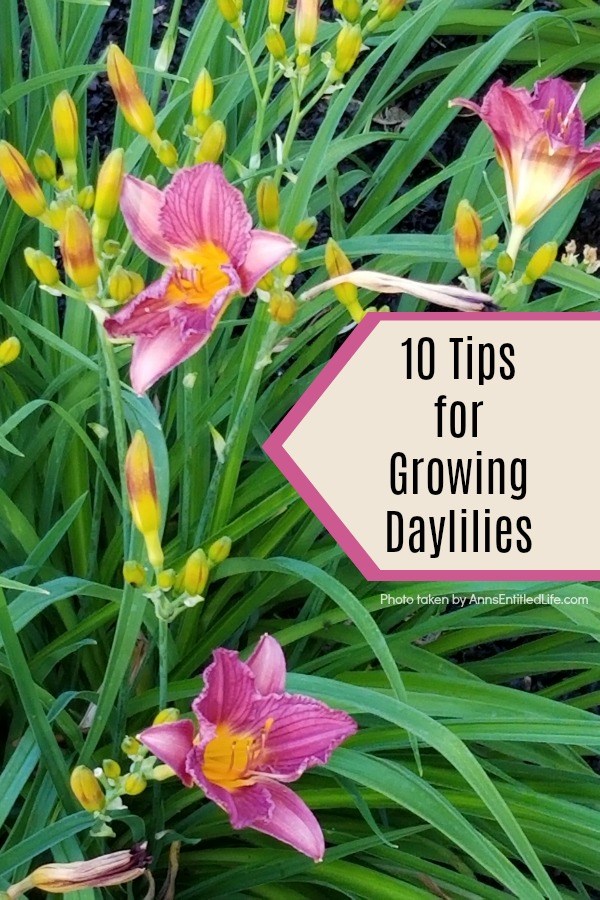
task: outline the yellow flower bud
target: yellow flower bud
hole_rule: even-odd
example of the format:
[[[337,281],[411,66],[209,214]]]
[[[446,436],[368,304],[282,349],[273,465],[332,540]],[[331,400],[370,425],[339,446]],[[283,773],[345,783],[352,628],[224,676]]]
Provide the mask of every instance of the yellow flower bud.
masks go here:
[[[210,545],[208,552],[208,561],[213,565],[217,565],[225,561],[229,557],[231,549],[232,543],[231,539],[227,536],[222,536]]]
[[[138,773],[130,773],[125,779],[123,787],[126,794],[130,796],[135,796],[141,794],[145,789],[147,785],[146,779]]]
[[[178,153],[173,143],[167,140],[162,140],[156,153],[158,159],[167,168],[172,169],[176,167],[178,159]]]
[[[0,343],[0,368],[9,365],[17,359],[21,350],[21,344],[19,340],[16,336],[11,336]]]
[[[359,25],[352,25],[346,24],[341,29],[336,40],[335,69],[334,73],[339,77],[345,74],[352,68],[359,54],[362,44],[362,32]]]
[[[281,263],[280,268],[282,273],[286,276],[290,276],[296,273],[299,263],[298,256],[295,252],[289,256]]]
[[[175,571],[172,569],[166,569],[157,574],[157,585],[161,590],[166,591],[170,590],[173,586],[175,581]]]
[[[44,285],[52,287],[56,285],[59,281],[59,274],[55,262],[49,257],[41,251],[28,246],[24,251],[25,262],[39,282]]]
[[[102,768],[105,776],[111,779],[115,779],[119,777],[121,773],[121,768],[119,764],[115,760],[111,759],[105,759],[102,764]]]
[[[71,790],[80,804],[86,811],[91,812],[101,811],[105,805],[105,796],[101,786],[98,780],[92,771],[86,766],[80,765],[75,768],[71,774],[70,781]]]
[[[209,162],[218,162],[223,152],[226,141],[226,129],[224,124],[221,120],[216,120],[208,127],[203,136],[196,154],[195,159],[196,163]]]
[[[128,274],[131,280],[132,286],[132,295],[136,296],[144,290],[145,284],[143,277],[139,273],[128,270],[127,274]]]
[[[112,259],[118,256],[121,250],[121,245],[117,240],[110,239],[103,242],[102,251],[107,258]]]
[[[320,0],[297,0],[294,21],[294,31],[296,41],[299,47],[306,48],[310,48],[316,41],[319,24],[320,4]]]
[[[56,164],[50,155],[46,151],[39,149],[35,151],[34,162],[34,168],[38,176],[44,180],[50,182],[56,178]]]
[[[48,210],[48,217],[52,228],[59,232],[63,229],[65,223],[67,207],[71,204],[66,204],[62,202],[52,201]]]
[[[155,132],[155,117],[149,104],[140,87],[134,67],[116,44],[111,44],[108,51],[107,60],[107,70],[109,80],[119,106],[127,122],[133,130],[148,138]]]
[[[126,736],[121,743],[121,749],[124,754],[130,758],[136,757],[142,749],[142,744],[136,739],[130,736]]]
[[[87,185],[77,194],[77,204],[84,210],[90,210],[94,204],[95,194],[93,186]]]
[[[203,68],[199,74],[193,90],[191,105],[192,113],[193,117],[195,118],[206,112],[211,108],[214,98],[214,85],[211,77],[207,69]]]
[[[483,239],[482,244],[482,250],[487,253],[490,253],[494,251],[498,245],[499,241],[499,238],[497,234],[493,234]]]
[[[209,127],[213,124],[213,120],[212,116],[208,113],[202,113],[194,119],[194,125],[196,132],[196,136],[201,136],[205,134]]]
[[[514,268],[514,261],[510,255],[506,251],[502,251],[498,256],[497,261],[497,268],[499,272],[505,275],[510,275]]]
[[[123,576],[125,582],[135,587],[142,587],[146,581],[146,573],[144,568],[137,560],[126,560],[123,566]]]
[[[362,13],[362,8],[360,0],[343,0],[341,7],[341,13],[348,22],[354,23],[359,21]]]
[[[62,175],[57,178],[56,187],[61,192],[70,192],[72,185],[72,180],[65,175]]]
[[[310,62],[310,52],[299,52],[296,58],[296,67],[298,71],[304,73],[308,70]]]
[[[270,291],[274,286],[275,282],[275,278],[272,271],[267,273],[261,278],[257,284],[258,289],[266,292]]]
[[[280,61],[286,58],[287,50],[285,39],[277,27],[271,27],[267,29],[265,36],[265,44],[269,52],[275,60]]]
[[[476,269],[480,263],[482,248],[482,225],[480,217],[467,200],[463,199],[459,203],[457,207],[454,228],[454,248],[456,257],[466,270]]]
[[[273,320],[281,325],[289,325],[293,320],[296,314],[298,306],[296,300],[289,291],[273,293],[269,301],[269,312]]]
[[[107,222],[116,215],[119,207],[119,201],[124,173],[124,149],[118,148],[109,153],[102,165],[98,174],[94,207],[94,216]]]
[[[179,720],[180,716],[180,712],[177,708],[171,707],[159,711],[153,720],[152,724],[153,726],[162,724],[171,723]]]
[[[26,161],[19,151],[6,141],[0,141],[0,176],[4,181],[9,194],[26,215],[33,217],[40,217],[46,210],[46,202],[43,193]]]
[[[224,19],[229,23],[235,26],[240,23],[241,7],[241,3],[236,2],[236,0],[217,0],[219,10]]]
[[[155,781],[161,782],[175,776],[175,771],[169,766],[165,764],[162,764],[155,767],[152,771],[152,779]]]
[[[287,0],[269,0],[268,7],[268,18],[271,25],[280,26],[284,19],[287,6]]]
[[[100,273],[100,269],[95,255],[91,230],[88,222],[82,211],[77,206],[71,206],[66,211],[64,224],[60,237],[60,246],[66,272],[74,283],[82,289],[96,288]]]
[[[70,179],[77,171],[72,167],[77,157],[79,144],[78,117],[74,101],[68,91],[62,91],[55,99],[52,110],[52,126],[56,151],[63,165],[63,170]]]
[[[278,223],[280,212],[279,191],[277,183],[271,176],[265,176],[261,180],[258,186],[257,193],[257,203],[258,213],[260,220],[265,227],[269,229],[275,229]]]
[[[316,217],[311,217],[303,220],[294,228],[293,236],[295,241],[300,244],[305,244],[309,242],[315,234],[317,229],[318,223]]]
[[[325,254],[325,263],[328,274],[332,279],[353,272],[352,266],[348,258],[344,252],[334,239],[330,238],[327,243]],[[335,294],[338,300],[345,306],[349,308],[355,308],[358,301],[358,290],[355,284],[348,283],[342,283],[333,288]]]
[[[407,0],[381,0],[377,13],[378,18],[382,22],[387,22],[393,20],[397,14],[401,11]]]
[[[182,587],[185,592],[192,596],[196,596],[201,595],[208,581],[209,569],[208,561],[206,555],[202,549],[196,549],[188,558],[183,569]]]
[[[147,441],[142,431],[138,430],[134,435],[126,456],[125,471],[128,495],[132,517],[135,526],[144,538],[149,560],[155,570],[162,569],[164,558],[159,535],[160,523],[160,511],[157,494],[153,460]]]
[[[553,241],[544,244],[536,250],[526,267],[522,283],[529,284],[543,277],[549,270],[556,259],[558,250],[558,244]]]

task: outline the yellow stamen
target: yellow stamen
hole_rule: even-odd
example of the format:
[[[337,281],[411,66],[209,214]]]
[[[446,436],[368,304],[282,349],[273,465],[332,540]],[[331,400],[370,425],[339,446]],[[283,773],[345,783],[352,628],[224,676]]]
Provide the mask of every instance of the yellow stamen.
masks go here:
[[[211,242],[205,242],[195,249],[189,250],[181,250],[174,254],[174,262],[180,267],[166,291],[166,297],[167,301],[174,304],[184,302],[204,307],[208,306],[216,294],[230,283],[230,279],[221,267],[229,262],[229,257],[225,251]]]
[[[216,735],[207,745],[204,751],[203,773],[207,780],[231,792],[240,787],[254,783],[256,767],[266,759],[266,738],[274,722],[274,718],[268,718],[260,732],[256,735],[247,733],[235,734],[224,724],[217,726]]]

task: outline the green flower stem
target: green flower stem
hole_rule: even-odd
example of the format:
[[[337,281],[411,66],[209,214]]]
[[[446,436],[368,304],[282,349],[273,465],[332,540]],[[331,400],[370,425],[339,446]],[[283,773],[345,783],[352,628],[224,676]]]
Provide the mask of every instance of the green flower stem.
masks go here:
[[[127,438],[121,382],[112,344],[102,324],[97,322],[98,340],[102,350],[105,365],[111,405],[112,409],[119,466],[123,529],[124,558],[127,558],[127,551],[129,547],[131,528],[131,520],[125,476],[125,459],[127,451]]]
[[[104,494],[104,479],[98,467],[95,477],[92,516],[90,532],[87,577],[92,579],[97,569],[97,549],[99,540],[102,516],[102,509]],[[107,426],[108,404],[109,400],[105,359],[103,354],[98,354],[99,395],[98,424],[103,428]],[[99,448],[103,460],[105,460],[106,439],[101,438]]]
[[[270,319],[267,325],[257,352],[254,357],[254,363],[246,384],[241,400],[237,406],[227,432],[226,445],[222,461],[216,462],[194,538],[194,546],[198,546],[208,534],[217,531],[226,524],[231,497],[237,481],[238,469],[235,463],[234,450],[239,437],[243,435],[248,414],[253,410],[255,398],[262,378],[264,368],[261,362],[269,356],[277,341],[280,327]],[[263,315],[269,315],[265,307]],[[258,309],[264,309],[262,304]]]
[[[250,50],[246,37],[244,29],[241,25],[235,27],[236,35],[241,47],[248,71],[251,84],[253,88],[256,100],[257,110],[262,105],[263,99],[262,93],[259,85]]]
[[[160,711],[166,708],[168,700],[168,681],[169,669],[168,652],[169,630],[169,624],[163,617],[158,617],[158,638],[159,674],[159,684],[158,707]]]

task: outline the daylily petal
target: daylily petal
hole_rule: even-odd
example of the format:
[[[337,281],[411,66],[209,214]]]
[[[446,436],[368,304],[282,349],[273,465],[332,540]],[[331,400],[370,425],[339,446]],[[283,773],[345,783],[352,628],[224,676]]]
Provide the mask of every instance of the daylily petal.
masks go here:
[[[104,325],[111,337],[135,337],[130,374],[131,383],[136,393],[142,394],[166,373],[199,350],[212,334],[232,295],[239,290],[239,279],[232,267],[222,267],[230,281],[228,286],[217,292],[208,304],[194,304],[193,291],[188,291],[189,302],[170,302],[167,295],[172,282],[177,276],[175,270],[169,270],[117,313],[105,320]]]
[[[194,725],[189,719],[181,719],[177,721],[153,726],[146,729],[138,735],[138,739],[149,749],[151,753],[174,770],[177,775],[186,786],[191,786],[193,781],[186,767],[186,760],[193,747],[194,735]]]
[[[296,249],[296,245],[285,236],[275,233],[254,229],[250,235],[251,240],[244,261],[237,267],[240,278],[243,295],[251,293],[260,279],[268,272],[283,261]]]
[[[515,225],[520,225],[528,229],[539,220],[546,210],[570,189],[578,151],[568,146],[561,146],[553,152],[550,144],[551,138],[544,132],[537,132],[525,146],[513,184],[514,196],[511,217]]]
[[[361,269],[327,280],[303,293],[300,298],[306,301],[337,285],[348,282],[369,290],[390,294],[407,293],[440,306],[466,311],[478,311],[497,308],[494,301],[485,294],[451,285],[434,285],[375,271]]]
[[[227,724],[233,732],[246,731],[248,722],[252,717],[252,712],[257,696],[252,672],[248,665],[241,661],[237,652],[220,648],[213,651],[213,661],[203,673],[204,689],[191,706],[203,725],[203,720],[217,724]],[[204,743],[205,733],[201,728]]]
[[[174,177],[164,193],[164,201],[159,214],[159,224],[165,239],[175,247],[194,250],[204,243],[212,243],[226,251],[234,267],[238,267],[245,259],[251,242],[250,236],[252,221],[241,192],[228,183],[219,165],[205,163],[180,170]]]
[[[127,174],[124,179],[121,193],[120,204],[122,213],[128,229],[137,245],[150,257],[163,265],[167,265],[171,259],[169,244],[165,239],[160,229],[159,222],[159,214],[165,195],[155,186]]]
[[[255,676],[255,687],[261,694],[282,693],[285,688],[286,666],[285,658],[280,643],[268,634],[264,634],[246,663]]]
[[[256,707],[263,728],[265,721],[269,723],[266,735],[266,759],[258,764],[257,771],[287,780],[295,780],[309,767],[325,764],[341,742],[356,732],[357,724],[348,714],[341,710],[331,708],[322,702],[307,696],[286,694],[280,695],[272,694]]]
[[[323,832],[315,816],[305,803],[287,786],[274,782],[269,782],[269,791],[273,806],[270,816],[256,819],[252,822],[251,827],[289,845],[317,862],[322,860],[325,850]]]
[[[585,137],[585,123],[581,113],[576,103],[577,95],[569,83],[561,78],[547,78],[536,82],[532,99],[532,107],[543,114],[545,128],[553,135],[575,146],[582,147]]]

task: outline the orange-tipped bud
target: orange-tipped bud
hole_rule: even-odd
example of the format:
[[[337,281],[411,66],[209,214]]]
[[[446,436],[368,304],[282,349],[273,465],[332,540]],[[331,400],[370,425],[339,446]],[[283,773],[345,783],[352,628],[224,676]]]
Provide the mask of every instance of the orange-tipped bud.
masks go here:
[[[88,221],[79,207],[72,206],[67,209],[63,228],[60,237],[60,246],[66,272],[74,283],[82,289],[96,288],[100,273],[100,269],[95,255],[91,231]]]
[[[123,567],[123,575],[124,581],[134,587],[142,587],[146,582],[146,573],[144,567],[136,560],[125,560]]]
[[[95,888],[108,887],[127,883],[143,875],[151,861],[151,857],[146,852],[146,843],[136,845],[129,850],[119,851],[88,860],[68,863],[54,863],[41,866],[20,882],[11,886],[6,895],[11,900],[20,897],[34,888],[49,894],[63,894],[81,890],[85,888]]]
[[[344,252],[334,239],[330,238],[327,243],[325,254],[325,265],[330,278],[336,278],[346,274],[350,274],[353,270],[350,261]],[[358,302],[358,290],[355,284],[347,283],[342,283],[333,288],[335,295],[340,302],[349,309],[354,308]]]
[[[21,344],[19,340],[16,336],[11,336],[0,343],[0,368],[9,365],[17,359],[21,350]]]
[[[87,185],[78,192],[77,199],[78,205],[84,210],[90,210],[94,204],[95,194],[94,186]]]
[[[549,270],[556,259],[558,251],[558,244],[553,241],[544,244],[537,249],[527,265],[523,278],[523,282],[527,284],[531,283],[543,277]]]
[[[310,48],[316,41],[319,24],[320,8],[320,0],[297,0],[294,22],[294,31],[296,42],[299,47]]]
[[[125,472],[129,502],[133,521],[135,526],[144,538],[149,560],[155,570],[162,570],[164,558],[159,535],[160,523],[160,515],[153,461],[149,446],[142,431],[138,430],[135,434],[127,452],[125,463]]]
[[[381,22],[387,22],[393,20],[397,14],[401,11],[407,0],[381,0],[377,13],[377,16]]]
[[[196,163],[211,162],[218,162],[224,150],[226,139],[226,129],[224,124],[221,120],[216,120],[208,127],[203,136],[197,151],[195,158]]]
[[[124,172],[124,149],[118,148],[109,153],[102,165],[98,174],[94,207],[94,214],[96,218],[109,222],[117,213],[119,206],[119,202]]]
[[[279,220],[280,210],[279,191],[277,183],[273,177],[269,176],[265,176],[261,180],[258,186],[257,193],[257,207],[260,220],[265,227],[269,229],[276,229]]]
[[[100,783],[92,771],[86,766],[80,765],[75,768],[71,774],[70,781],[71,790],[82,807],[89,812],[95,812],[103,810],[105,805],[106,799]]]
[[[482,225],[480,217],[467,201],[463,199],[458,204],[456,213],[454,229],[454,243],[455,255],[463,267],[468,270],[477,268],[480,264],[482,248]]]
[[[295,241],[300,244],[307,244],[314,236],[317,230],[318,222],[314,216],[303,220],[294,228],[293,236]]]
[[[62,91],[55,99],[52,110],[52,126],[56,151],[63,164],[72,163],[76,160],[79,144],[78,117],[75,104],[68,91]],[[64,171],[69,176],[70,172]]]
[[[203,68],[199,74],[194,87],[191,104],[192,114],[195,118],[206,112],[211,108],[214,98],[214,85],[211,77],[207,69]]]
[[[277,27],[269,27],[265,34],[265,44],[269,52],[276,61],[281,61],[287,57],[287,49],[285,40],[282,34]]]
[[[209,567],[206,555],[202,549],[196,549],[188,558],[185,564],[182,575],[182,587],[185,592],[192,596],[197,596],[202,594],[208,580],[209,571]]]
[[[179,720],[180,716],[180,713],[178,709],[173,707],[169,707],[159,711],[153,720],[152,725],[154,726],[162,724],[171,723]]]
[[[334,76],[340,77],[347,73],[353,66],[359,54],[362,44],[362,32],[359,25],[353,25],[345,24],[339,32],[336,42],[336,49],[334,67]]]
[[[208,558],[209,564],[218,565],[225,561],[229,556],[231,551],[232,541],[228,536],[222,536],[210,545],[208,552]]]
[[[34,162],[34,168],[37,175],[45,181],[52,182],[56,177],[56,165],[54,160],[46,151],[39,149],[35,151]]]
[[[233,26],[239,25],[242,11],[242,3],[237,0],[217,0],[219,10],[224,19]]]
[[[280,26],[284,19],[287,6],[287,0],[269,0],[268,7],[268,18],[271,25]]]
[[[297,311],[298,305],[293,295],[289,291],[278,292],[273,293],[269,301],[269,312],[273,320],[281,325],[289,325],[293,320]]]
[[[27,246],[24,251],[25,262],[32,272],[37,280],[43,285],[53,287],[58,283],[60,279],[56,264],[53,260],[41,251]]]
[[[160,162],[167,168],[172,169],[177,166],[178,158],[178,153],[173,143],[167,140],[163,140],[158,147],[156,154]]]
[[[26,215],[33,217],[40,217],[46,210],[46,202],[42,191],[26,161],[19,151],[6,141],[0,141],[0,173],[9,194]]]
[[[110,83],[120,108],[127,122],[133,130],[148,138],[155,132],[155,117],[149,104],[140,87],[134,67],[116,44],[111,44],[108,51],[107,60],[107,70]]]

